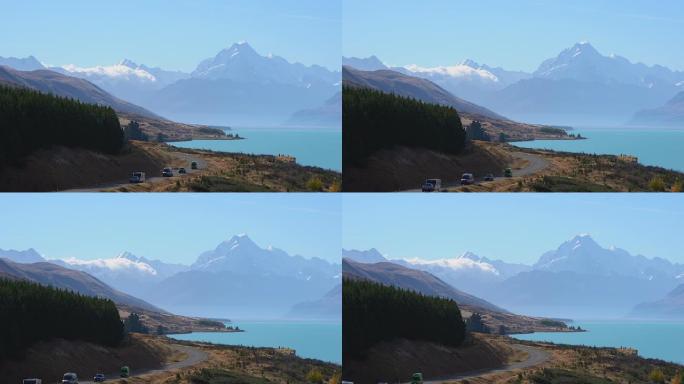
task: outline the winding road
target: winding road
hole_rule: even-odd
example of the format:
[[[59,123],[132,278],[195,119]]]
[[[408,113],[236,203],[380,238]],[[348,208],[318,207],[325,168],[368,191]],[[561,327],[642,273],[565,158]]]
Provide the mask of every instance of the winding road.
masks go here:
[[[167,181],[176,177],[183,177],[200,171],[207,168],[207,162],[202,157],[190,154],[179,152],[173,152],[175,160],[188,165],[185,166],[187,174],[185,175],[178,174],[178,168],[173,168],[174,177],[170,178],[161,176],[147,177],[145,183],[154,184]],[[102,184],[95,187],[87,188],[81,188],[65,190],[62,192],[96,192],[124,186],[131,185],[127,180],[120,180],[118,181]],[[198,169],[195,170],[191,169],[190,164],[193,161],[198,163]]]
[[[527,165],[521,169],[516,170],[512,170],[513,176],[518,177],[525,176],[536,173],[546,168],[549,164],[548,160],[547,160],[541,156],[529,153],[523,152],[514,152],[510,154],[519,159],[527,161]]]
[[[530,175],[542,171],[549,165],[549,161],[541,156],[524,152],[517,151],[510,154],[517,160],[522,160],[527,163],[525,166],[519,169],[512,169],[512,177],[521,177]],[[451,182],[444,182],[442,185],[443,189],[461,188],[460,181],[453,181]],[[406,190],[403,192],[421,192],[421,188],[417,188],[415,189]],[[501,176],[493,178],[496,182],[498,180],[511,179],[506,177]],[[480,180],[475,183],[489,183],[484,181]],[[476,175],[476,181],[478,176],[482,179],[482,175]]]
[[[475,378],[486,374],[499,373],[532,367],[543,363],[550,358],[550,354],[545,350],[535,347],[518,344],[514,344],[511,346],[519,351],[526,352],[528,356],[526,360],[512,363],[500,368],[485,369],[469,372],[454,376],[436,379],[427,380],[422,383],[426,384],[437,384],[456,380],[469,379]]]
[[[162,369],[151,369],[135,370],[135,367],[131,367],[131,377],[136,377],[144,375],[162,373],[178,369],[189,367],[200,363],[208,359],[208,354],[205,352],[197,348],[183,345],[174,344],[170,346],[179,352],[186,353],[187,356],[184,360],[167,364]],[[119,372],[106,375],[107,382],[119,377]],[[96,384],[92,381],[78,381],[82,384]]]

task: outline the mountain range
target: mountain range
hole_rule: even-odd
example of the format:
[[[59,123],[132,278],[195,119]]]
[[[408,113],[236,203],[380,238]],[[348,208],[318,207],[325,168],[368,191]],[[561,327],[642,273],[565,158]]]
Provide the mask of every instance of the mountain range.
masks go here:
[[[297,123],[299,118],[308,114],[318,115],[318,119],[308,120],[310,126],[329,125],[335,112],[329,105],[335,102],[335,95],[340,91],[341,75],[339,71],[332,71],[320,66],[289,62],[280,56],[259,54],[247,42],[240,42],[218,52],[215,56],[201,61],[192,72],[184,72],[152,67],[126,59],[116,64],[82,67],[72,64],[61,66],[46,67],[32,56],[21,59],[0,57],[0,66],[6,66],[23,71],[39,71],[42,76],[47,76],[44,72],[58,73],[69,79],[83,79],[118,98],[152,111],[156,114],[176,121],[199,124],[241,126],[279,126],[286,122]],[[37,72],[28,72],[22,76],[37,77]]]
[[[670,292],[662,299],[638,304],[631,313],[631,316],[639,318],[673,319],[684,319],[684,282]]]
[[[245,235],[237,235],[198,256],[192,265],[175,264],[141,257],[125,252],[113,258],[83,260],[74,258],[46,260],[34,250],[18,251],[0,250],[0,256],[20,262],[23,267],[43,264],[82,274],[127,294],[137,297],[174,313],[202,316],[223,317],[278,318],[286,315],[299,318],[333,316],[335,296],[330,292],[341,282],[341,266],[319,258],[307,258],[297,255],[290,255],[281,249],[270,247],[262,248]]]
[[[70,290],[85,295],[102,297],[110,299],[118,304],[158,312],[164,312],[164,311],[145,301],[125,293],[112,288],[98,279],[84,272],[68,269],[52,263],[46,262],[19,263],[3,257],[0,257],[0,277],[5,278],[26,280],[43,285],[47,285],[61,289]]]
[[[684,88],[684,72],[671,70],[661,65],[648,66],[641,63],[633,63],[621,56],[600,54],[589,42],[580,42],[560,52],[557,56],[543,61],[534,72],[513,71],[478,63],[469,59],[452,66],[423,67],[416,65],[389,68],[374,56],[366,59],[345,58],[342,63],[361,70],[374,70],[387,69],[431,80],[456,96],[483,106],[518,121],[552,124],[591,124],[604,123],[614,125],[623,125],[638,111],[660,107]],[[647,120],[647,114],[640,118],[641,125],[660,123],[659,119]]]
[[[457,97],[438,85],[428,80],[390,70],[362,71],[346,66],[343,69],[343,84],[346,86],[370,88],[387,93],[392,93],[401,96],[414,98],[423,102],[448,106],[455,108],[460,113],[469,114],[504,120],[507,119],[488,109]]]
[[[50,70],[43,69],[28,71],[21,71],[5,66],[0,66],[0,85],[26,88],[45,93],[50,93],[62,97],[75,99],[85,103],[105,105],[111,107],[117,111],[152,118],[160,118],[157,115],[142,107],[116,97],[94,84],[86,80],[66,75]]]
[[[345,278],[363,279],[412,290],[430,296],[435,296],[449,298],[460,304],[476,307],[498,312],[505,312],[507,311],[491,303],[472,295],[456,289],[432,274],[422,271],[402,266],[391,262],[370,263],[359,263],[347,258],[343,258],[343,273]]]
[[[457,289],[470,293],[514,312],[541,316],[562,317],[623,317],[641,303],[659,300],[684,281],[684,265],[672,263],[662,258],[650,258],[640,255],[633,255],[623,249],[602,247],[588,235],[579,235],[561,244],[557,249],[544,253],[534,265],[517,264],[481,257],[469,252],[455,258],[438,260],[416,258],[387,261],[395,264],[431,273]],[[368,252],[345,251],[344,257],[367,262],[378,262],[368,258]]]
[[[679,127],[684,126],[684,90],[676,95],[664,105],[653,109],[642,110],[636,113],[630,123],[630,125],[643,126],[656,126]]]
[[[127,58],[116,64],[84,67],[71,64],[58,67],[46,67],[33,57],[23,59],[9,58],[0,58],[0,64],[24,71],[47,70],[66,76],[86,80],[116,97],[141,106],[169,119],[183,122],[214,125],[249,126],[269,125],[279,126],[291,119],[296,112],[325,107],[340,89],[341,73],[316,65],[307,66],[300,63],[292,63],[279,56],[258,54],[247,42],[240,42],[218,52],[215,56],[201,61],[193,71],[187,72],[169,70],[137,63]]]

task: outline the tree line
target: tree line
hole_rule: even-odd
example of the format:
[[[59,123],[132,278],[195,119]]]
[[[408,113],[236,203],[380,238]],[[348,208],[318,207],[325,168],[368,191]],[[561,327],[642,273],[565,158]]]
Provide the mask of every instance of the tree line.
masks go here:
[[[47,149],[56,145],[82,148],[110,154],[118,153],[124,146],[124,136],[115,111],[110,107],[83,103],[79,101],[27,89],[4,86],[0,87],[0,166],[18,162],[24,157],[39,149]]]
[[[343,358],[363,356],[364,352],[378,342],[401,338],[415,340],[433,341],[444,345],[457,346],[463,342],[465,335],[465,325],[459,308],[456,302],[450,299],[422,295],[416,292],[379,284],[365,280],[343,279]]]
[[[379,150],[400,146],[427,148],[446,153],[459,154],[465,146],[466,133],[462,126],[460,118],[456,110],[450,107],[426,103],[413,99],[385,93],[367,88],[343,87],[343,163],[352,165],[363,166],[370,155]]]
[[[0,361],[9,358],[21,358],[26,349],[37,342],[50,340],[56,338],[87,341],[107,346],[117,346],[124,338],[124,328],[117,309],[112,300],[81,295],[73,292],[40,285],[31,282],[0,279]]]

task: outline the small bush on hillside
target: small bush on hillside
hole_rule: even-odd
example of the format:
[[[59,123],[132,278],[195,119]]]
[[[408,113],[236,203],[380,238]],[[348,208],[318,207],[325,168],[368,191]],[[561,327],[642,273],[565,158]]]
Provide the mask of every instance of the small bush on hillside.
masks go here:
[[[319,177],[315,176],[314,175],[307,183],[307,189],[314,192],[319,192],[323,191],[323,182]]]
[[[323,374],[319,369],[313,368],[307,373],[306,377],[307,383],[316,384],[323,384],[324,378]]]
[[[666,190],[666,186],[664,180],[659,176],[655,176],[649,181],[648,186],[651,191],[658,192],[663,192]]]
[[[661,369],[657,368],[655,368],[649,373],[648,377],[649,381],[653,382],[654,383],[664,383],[665,381],[665,377]]]

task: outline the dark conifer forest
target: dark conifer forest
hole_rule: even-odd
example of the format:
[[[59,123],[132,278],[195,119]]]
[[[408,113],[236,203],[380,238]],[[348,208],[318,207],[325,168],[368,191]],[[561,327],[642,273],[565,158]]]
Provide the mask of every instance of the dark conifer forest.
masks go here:
[[[450,107],[426,103],[412,99],[365,88],[343,87],[343,162],[352,165],[363,166],[367,158],[378,150],[391,148],[395,146],[420,147],[451,154],[459,154],[465,146],[466,134],[456,110]]]
[[[463,342],[465,335],[465,326],[458,304],[450,299],[427,296],[414,292],[363,280],[344,279],[343,286],[343,358],[363,356],[364,352],[378,342],[401,338],[436,342],[444,345],[457,346]]]
[[[124,136],[115,111],[110,107],[83,103],[73,100],[22,88],[0,86],[0,144],[0,166],[18,162],[24,157],[39,149],[46,149],[57,145],[87,149],[110,154],[117,154],[124,146]]]
[[[37,342],[58,338],[70,340],[81,340],[108,346],[117,346],[124,338],[124,328],[115,304],[109,299],[90,297],[29,282],[0,279],[0,341],[0,361],[9,358],[20,358],[27,348]]]

